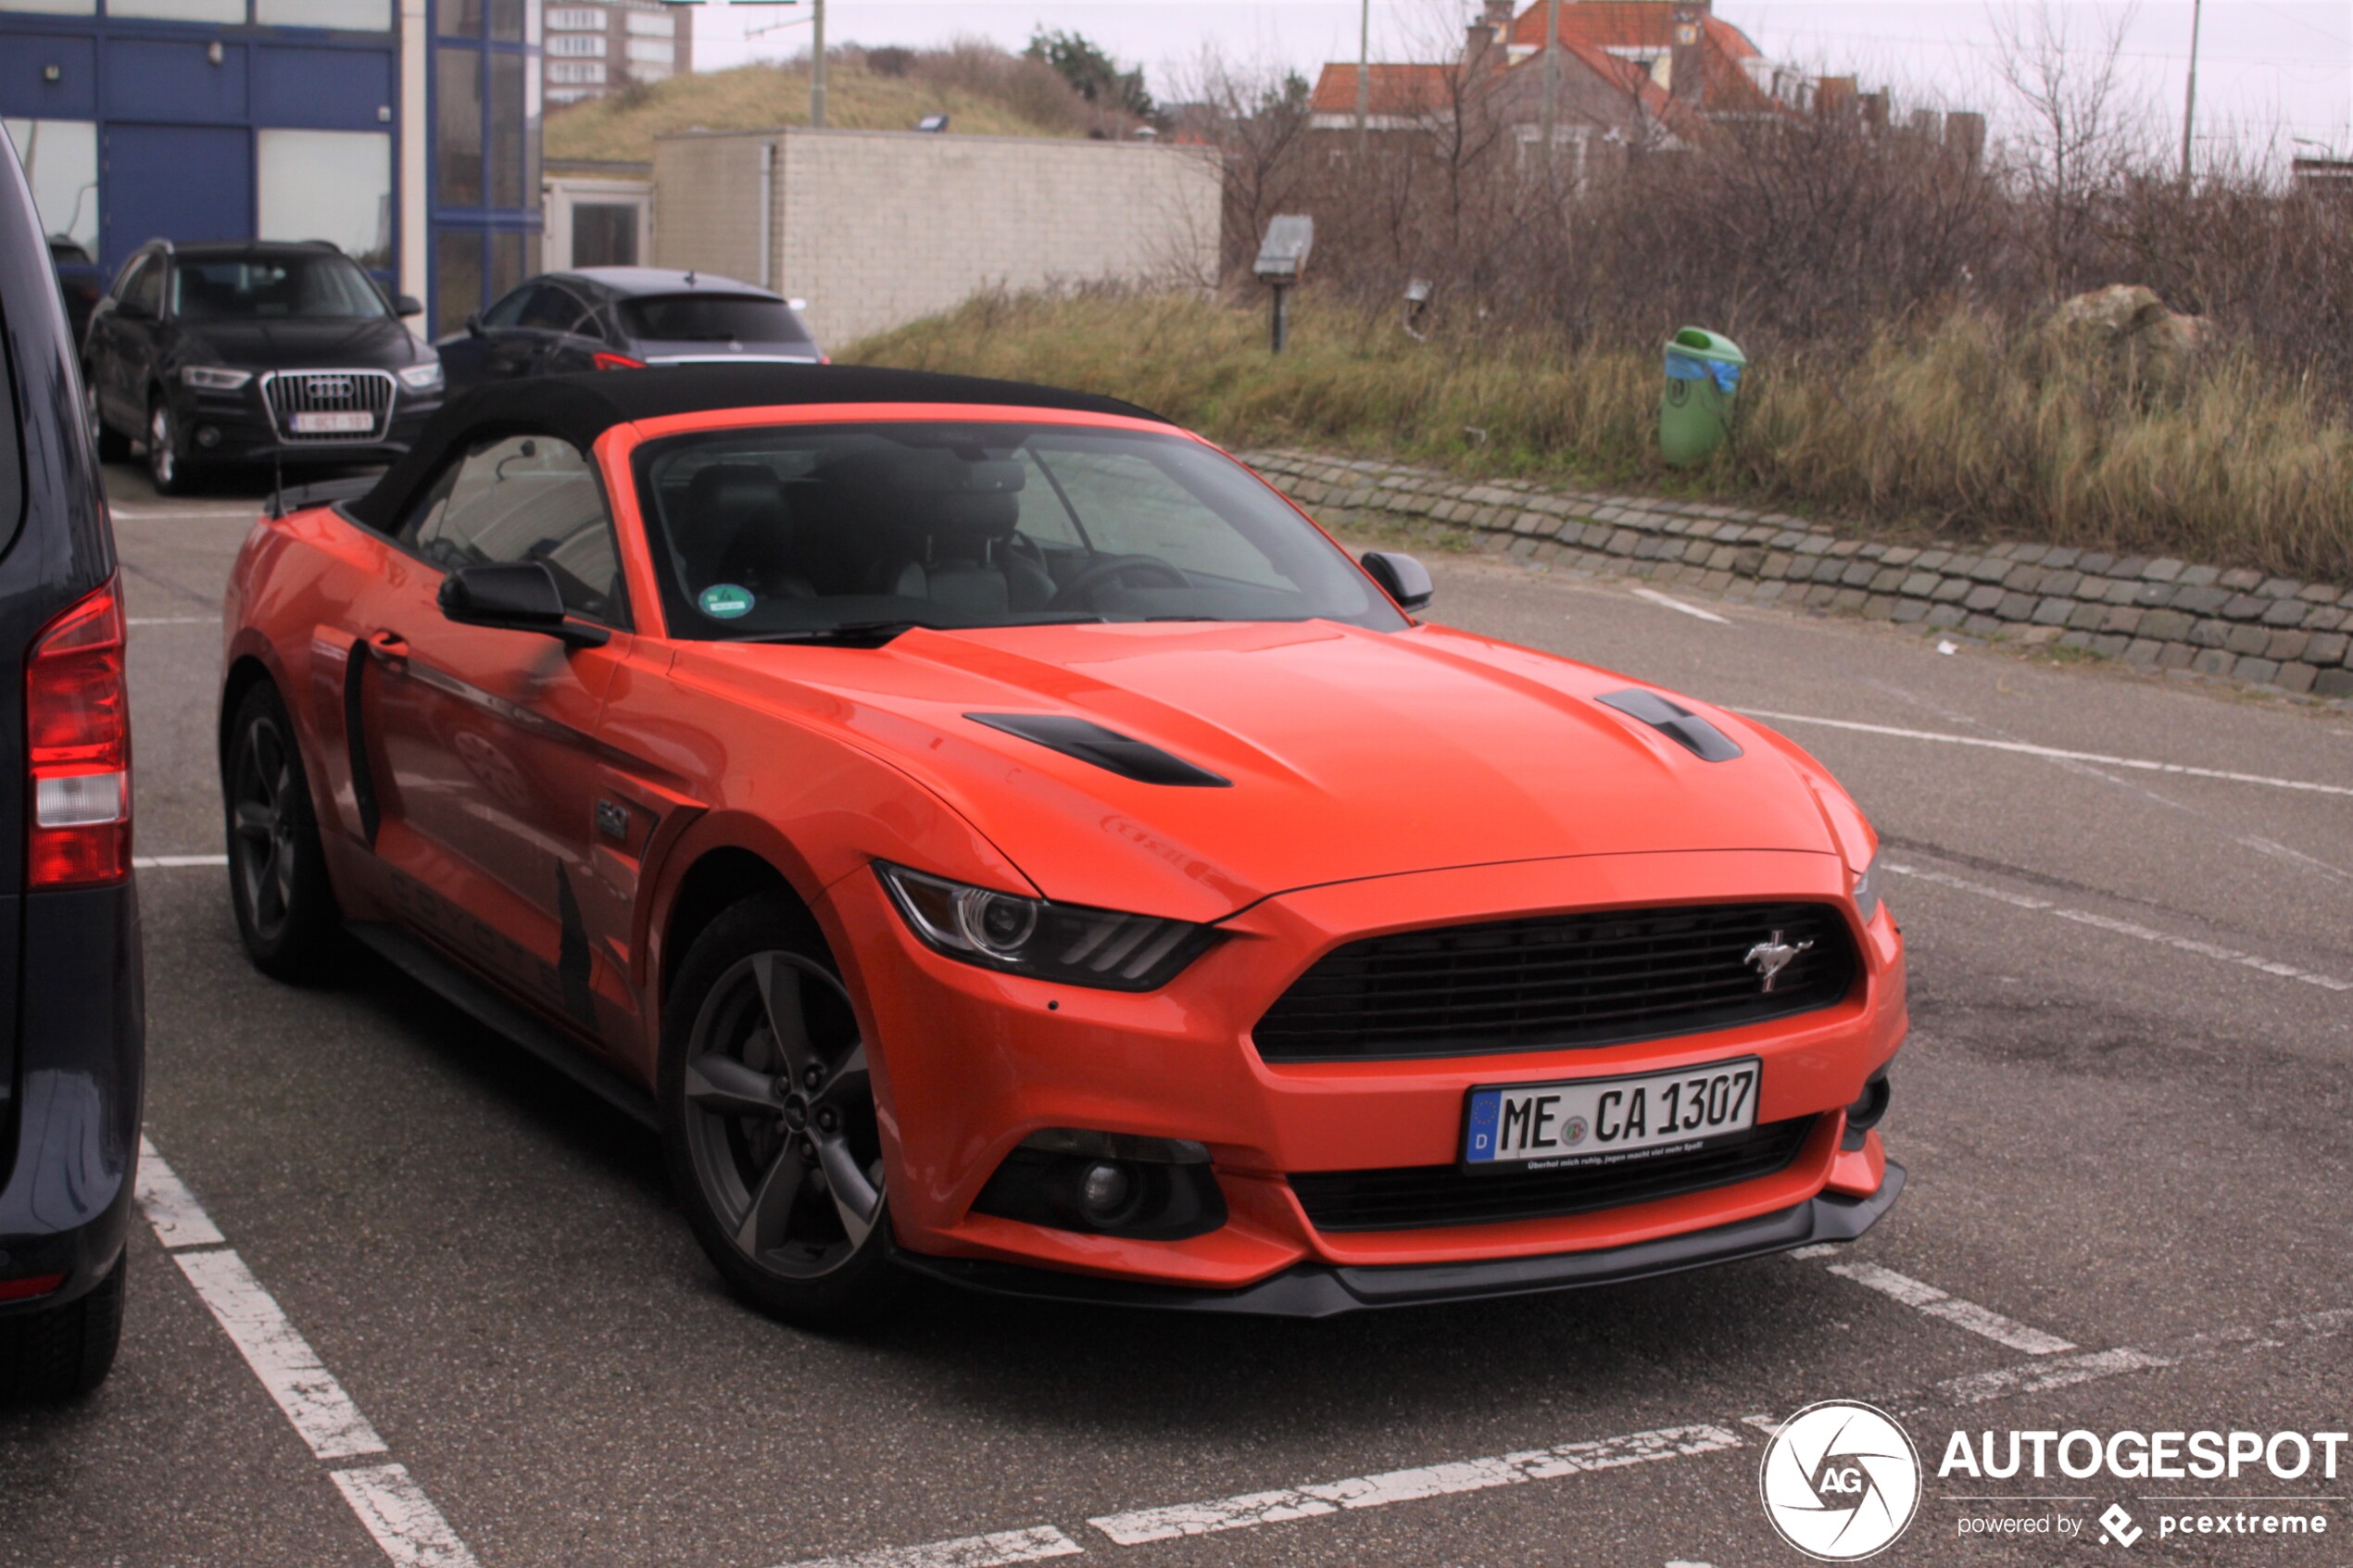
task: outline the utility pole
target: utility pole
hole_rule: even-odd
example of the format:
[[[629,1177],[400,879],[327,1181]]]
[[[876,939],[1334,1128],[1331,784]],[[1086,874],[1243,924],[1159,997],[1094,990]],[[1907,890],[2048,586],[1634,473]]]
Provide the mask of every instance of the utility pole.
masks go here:
[[[1370,94],[1369,88],[1369,19],[1371,0],[1361,0],[1360,21],[1360,56],[1355,86],[1355,130],[1358,154],[1361,157],[1365,148],[1368,130]]]
[[[812,0],[812,69],[810,119],[812,128],[824,128],[826,108],[824,11],[825,0]]]
[[[1544,72],[1541,134],[1543,145],[1542,156],[1548,169],[1554,161],[1559,98],[1562,82],[1561,69],[1556,49],[1559,28],[1559,0],[1546,0],[1546,33],[1542,46],[1541,61]]]
[[[2193,25],[2186,88],[2182,148],[2182,182],[2186,189],[2193,174],[2193,139],[2197,59],[2202,6],[2202,0],[2193,0]]]

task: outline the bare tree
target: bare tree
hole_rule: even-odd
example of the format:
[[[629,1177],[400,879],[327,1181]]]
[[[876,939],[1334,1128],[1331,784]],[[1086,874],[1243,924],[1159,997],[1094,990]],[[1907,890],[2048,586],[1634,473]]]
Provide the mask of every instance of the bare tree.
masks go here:
[[[2011,148],[2014,168],[2032,205],[2026,239],[2039,265],[2045,292],[2056,296],[2081,280],[2094,246],[2100,199],[2128,173],[2147,119],[2127,92],[2120,69],[2121,48],[2138,7],[2130,6],[2086,23],[2082,9],[2043,1],[1987,14],[1994,33],[1996,69],[2020,107],[2026,128]]]

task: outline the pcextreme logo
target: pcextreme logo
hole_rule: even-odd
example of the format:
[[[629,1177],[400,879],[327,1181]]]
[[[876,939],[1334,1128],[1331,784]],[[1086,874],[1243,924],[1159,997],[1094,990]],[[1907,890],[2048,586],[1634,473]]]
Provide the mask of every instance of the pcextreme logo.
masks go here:
[[[1871,1557],[1894,1542],[1911,1524],[1920,1500],[1922,1466],[1907,1433],[1887,1413],[1860,1401],[1827,1400],[1805,1408],[1781,1424],[1765,1449],[1760,1474],[1760,1489],[1767,1518],[1786,1542],[1807,1556],[1825,1562],[1851,1562]]]

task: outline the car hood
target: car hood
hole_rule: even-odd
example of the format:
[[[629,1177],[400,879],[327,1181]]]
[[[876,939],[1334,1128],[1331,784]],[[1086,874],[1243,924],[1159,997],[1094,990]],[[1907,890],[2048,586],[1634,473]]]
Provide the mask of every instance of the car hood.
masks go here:
[[[1742,757],[1712,763],[1635,719],[1592,699],[1638,684],[1586,665],[1437,626],[1388,633],[1322,622],[1089,625],[904,633],[881,649],[680,644],[680,674],[739,686],[753,702],[840,732],[919,778],[966,817],[1051,898],[1194,920],[1216,920],[1268,896],[1305,886],[1436,869],[1593,854],[1725,850],[1839,851],[1814,786],[1769,736],[1735,716],[1685,700],[1743,746]],[[1075,715],[1145,742],[1231,782],[1227,788],[1144,783],[968,719],[971,713]]]
[[[388,319],[349,319],[182,321],[180,325],[182,359],[204,363],[212,354],[228,366],[258,370],[306,369],[402,368],[418,362],[431,351],[419,345],[404,326]]]

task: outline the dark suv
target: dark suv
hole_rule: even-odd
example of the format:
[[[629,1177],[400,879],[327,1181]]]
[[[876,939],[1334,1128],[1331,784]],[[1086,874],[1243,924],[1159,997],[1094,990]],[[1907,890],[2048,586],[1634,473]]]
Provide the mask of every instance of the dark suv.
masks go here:
[[[443,375],[437,354],[408,331],[400,319],[422,309],[407,295],[392,302],[357,264],[328,244],[244,243],[182,245],[157,241],[132,255],[92,315],[83,353],[90,412],[104,458],[127,457],[132,439],[145,442],[151,478],[159,493],[178,493],[198,465],[263,459],[280,464],[382,462],[399,456],[443,397]]]
[[[0,158],[0,1398],[62,1398],[94,1386],[112,1366],[123,1307],[124,1240],[132,1203],[143,1083],[144,1010],[139,916],[132,875],[129,714],[124,679],[125,627],[113,542],[63,309],[29,188],[12,151]]]

